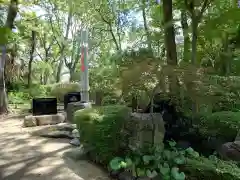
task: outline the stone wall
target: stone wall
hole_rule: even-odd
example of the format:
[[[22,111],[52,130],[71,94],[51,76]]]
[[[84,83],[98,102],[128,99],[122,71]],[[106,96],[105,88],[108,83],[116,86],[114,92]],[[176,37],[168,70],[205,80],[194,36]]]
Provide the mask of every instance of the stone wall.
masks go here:
[[[163,142],[163,140],[165,132],[164,123],[162,117],[160,113],[148,114],[150,113],[132,113],[130,118],[127,122],[124,128],[124,131],[129,134],[128,145],[131,149],[134,149],[141,148],[147,146],[152,145],[154,140],[154,145],[161,145]],[[155,126],[155,131],[153,134],[153,129]]]

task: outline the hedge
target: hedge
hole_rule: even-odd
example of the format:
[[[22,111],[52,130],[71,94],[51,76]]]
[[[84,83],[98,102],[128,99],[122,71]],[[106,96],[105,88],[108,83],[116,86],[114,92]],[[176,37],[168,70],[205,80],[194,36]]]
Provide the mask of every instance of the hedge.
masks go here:
[[[222,140],[226,142],[229,142],[234,140],[240,127],[240,112],[222,111],[223,112],[218,112],[210,114],[199,114],[195,116],[193,124],[194,123],[198,128],[200,133],[205,136],[208,137],[215,137]]]
[[[79,83],[60,83],[58,84],[54,84],[51,89],[50,94],[52,96],[56,97],[58,101],[59,102],[63,102],[64,100],[64,95],[70,92],[80,92],[80,87]]]
[[[218,159],[214,160],[211,160],[207,158],[201,157],[197,159],[189,159],[187,160],[187,164],[182,167],[181,170],[183,170],[186,175],[186,179],[189,180],[240,180],[240,168],[236,165],[230,162],[226,162]]]
[[[125,121],[130,111],[128,107],[122,106],[104,106],[102,107],[97,107],[89,109],[85,109],[77,111],[75,115],[74,119],[77,125],[77,127],[80,133],[80,141],[91,148],[91,152],[98,162],[103,163],[108,163],[112,158],[121,153],[121,149],[120,145],[123,140],[124,142],[124,135],[121,131],[123,127]]]

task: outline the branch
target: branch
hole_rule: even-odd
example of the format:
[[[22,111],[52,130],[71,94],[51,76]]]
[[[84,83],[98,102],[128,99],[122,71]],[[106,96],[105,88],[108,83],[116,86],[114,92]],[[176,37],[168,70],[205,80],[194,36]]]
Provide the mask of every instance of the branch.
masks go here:
[[[38,51],[36,51],[37,55],[40,57],[43,62],[44,60],[44,59]]]
[[[194,0],[190,0],[190,4],[189,2],[188,4],[189,0],[184,0],[184,3],[186,8],[190,13],[191,18],[194,14],[194,3],[193,5],[194,1],[193,3]]]
[[[203,15],[203,14],[208,6],[211,4],[211,0],[204,0],[203,4],[200,11],[199,15],[197,15],[198,22],[199,21],[200,21]]]

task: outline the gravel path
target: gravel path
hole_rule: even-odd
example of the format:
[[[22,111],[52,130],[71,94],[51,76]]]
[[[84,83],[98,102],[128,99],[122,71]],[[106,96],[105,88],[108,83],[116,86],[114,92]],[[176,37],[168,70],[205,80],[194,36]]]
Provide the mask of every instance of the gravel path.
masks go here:
[[[22,125],[22,119],[18,117],[1,117],[0,115],[0,180],[106,180],[108,179],[105,173],[97,167],[86,161],[81,161],[75,162],[63,156],[63,153],[67,151],[72,147],[69,145],[68,140],[58,139],[48,139],[37,137],[30,136],[26,129],[21,127]]]

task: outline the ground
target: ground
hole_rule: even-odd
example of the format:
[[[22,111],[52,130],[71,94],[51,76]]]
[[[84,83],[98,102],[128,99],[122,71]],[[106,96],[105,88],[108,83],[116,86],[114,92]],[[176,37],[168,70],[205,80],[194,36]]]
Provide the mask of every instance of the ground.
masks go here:
[[[64,153],[74,147],[68,144],[69,140],[59,139],[47,139],[38,137],[34,137],[29,134],[29,130],[22,128],[22,117],[11,115],[13,116],[2,117],[0,115],[0,180],[104,180],[108,179],[106,174],[99,168],[89,162],[85,161],[78,161],[76,162],[64,156]]]

